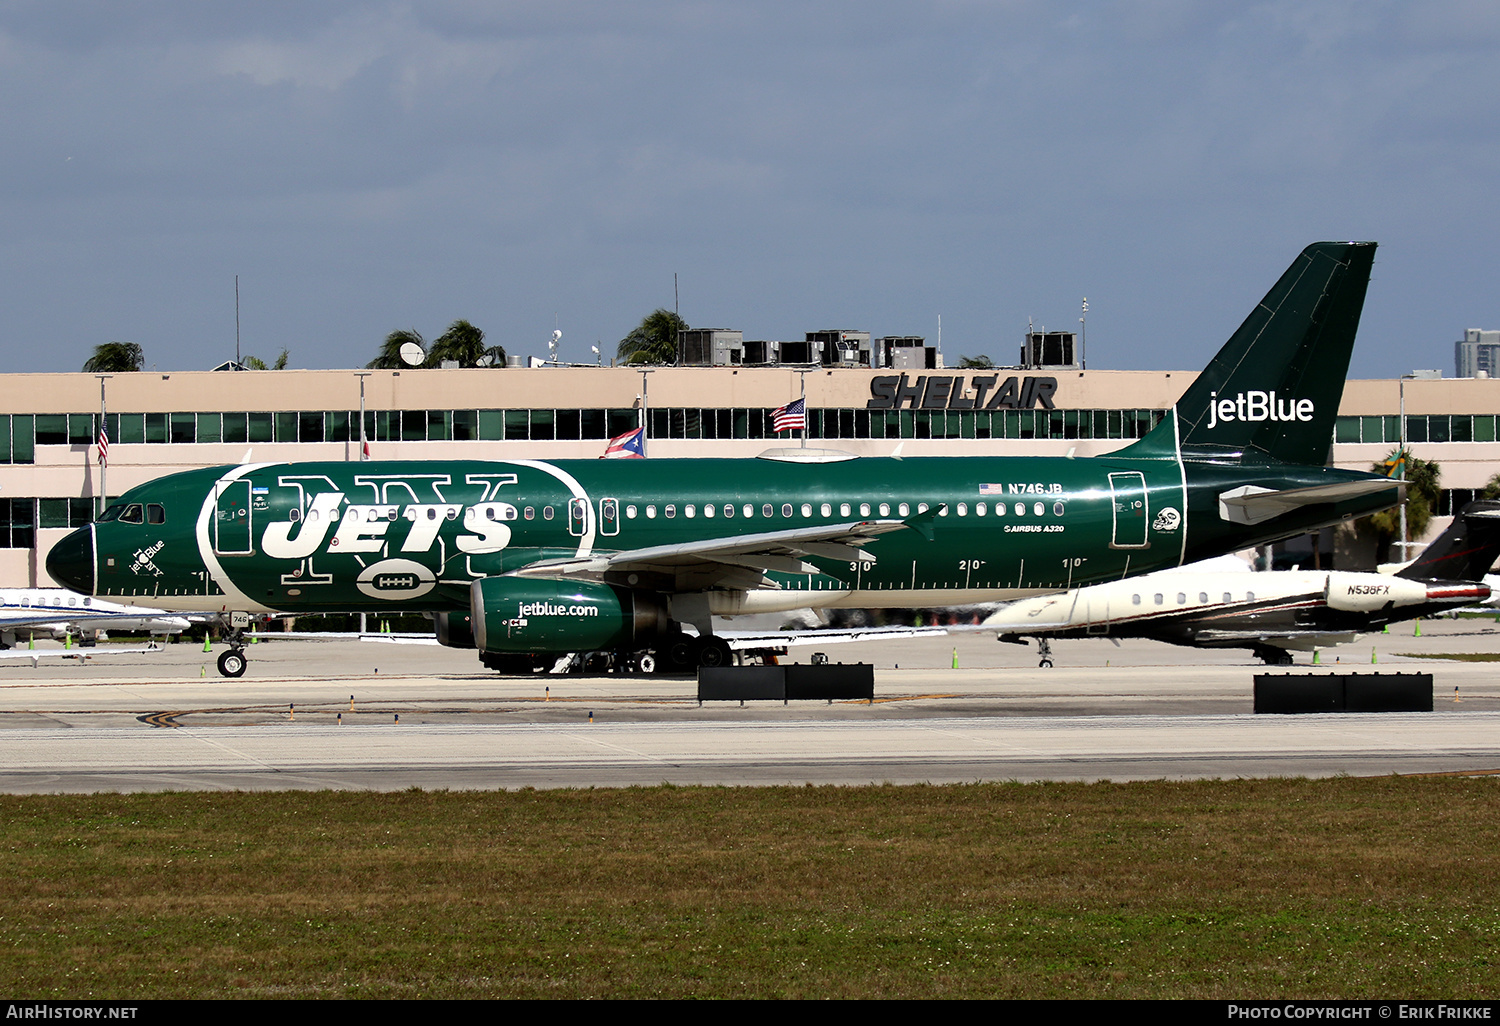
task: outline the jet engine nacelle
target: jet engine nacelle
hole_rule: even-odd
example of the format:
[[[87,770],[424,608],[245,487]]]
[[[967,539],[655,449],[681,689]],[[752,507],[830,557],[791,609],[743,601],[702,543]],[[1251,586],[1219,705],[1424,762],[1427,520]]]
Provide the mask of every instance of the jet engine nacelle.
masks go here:
[[[1325,598],[1330,609],[1353,612],[1375,612],[1391,607],[1399,607],[1420,604],[1427,601],[1427,587],[1424,583],[1388,575],[1332,572],[1328,576]]]
[[[495,576],[477,581],[471,587],[472,620],[476,645],[482,652],[507,653],[583,652],[648,644],[670,632],[670,619],[665,601],[655,595],[599,583]]]
[[[443,612],[435,614],[435,632],[438,643],[444,646],[465,649],[473,649],[477,647],[473,626],[473,619],[471,613],[451,613]]]

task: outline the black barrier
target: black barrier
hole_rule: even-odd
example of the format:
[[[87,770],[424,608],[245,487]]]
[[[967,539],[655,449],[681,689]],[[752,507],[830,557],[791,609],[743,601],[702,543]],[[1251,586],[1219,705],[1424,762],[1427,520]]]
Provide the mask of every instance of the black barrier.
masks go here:
[[[1284,714],[1324,712],[1430,712],[1433,708],[1433,679],[1431,673],[1363,673],[1321,674],[1259,674],[1254,676],[1254,712]]]
[[[731,700],[786,700],[785,669],[779,666],[748,666],[744,667],[701,667],[698,671],[698,701]]]
[[[827,664],[815,665],[794,664],[785,666],[765,666],[700,668],[698,672],[698,701],[755,700],[873,700],[874,677],[872,664]]]
[[[820,665],[791,664],[783,667],[786,673],[786,697],[790,700],[872,700],[874,687],[873,664],[824,664]]]

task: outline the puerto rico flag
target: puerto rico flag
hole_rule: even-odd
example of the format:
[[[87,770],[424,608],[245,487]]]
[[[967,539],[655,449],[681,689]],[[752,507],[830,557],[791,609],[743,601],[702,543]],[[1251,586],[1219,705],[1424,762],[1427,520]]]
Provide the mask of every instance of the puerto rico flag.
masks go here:
[[[799,399],[777,409],[772,412],[772,425],[773,431],[778,433],[785,430],[806,429],[805,399]]]
[[[644,458],[643,443],[643,428],[639,427],[614,438],[611,439],[602,458],[611,459]]]

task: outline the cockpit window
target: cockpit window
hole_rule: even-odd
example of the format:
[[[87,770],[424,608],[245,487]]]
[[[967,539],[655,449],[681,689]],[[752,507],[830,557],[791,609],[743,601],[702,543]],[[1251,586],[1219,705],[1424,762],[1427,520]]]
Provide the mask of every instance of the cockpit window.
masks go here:
[[[142,504],[136,503],[132,503],[126,507],[119,517],[119,520],[124,523],[136,524],[140,524],[144,522],[144,513]]]
[[[126,507],[124,504],[115,504],[108,507],[99,517],[97,522],[102,523],[112,522],[120,518]]]
[[[154,525],[165,523],[165,513],[164,508],[161,504],[151,503],[146,505],[146,523]]]

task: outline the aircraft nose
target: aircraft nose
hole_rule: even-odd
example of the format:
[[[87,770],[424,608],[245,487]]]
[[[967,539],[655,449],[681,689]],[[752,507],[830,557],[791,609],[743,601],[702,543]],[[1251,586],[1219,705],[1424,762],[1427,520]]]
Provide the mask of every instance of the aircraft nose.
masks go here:
[[[93,528],[91,524],[78,529],[61,539],[50,551],[46,561],[47,573],[59,584],[83,594],[93,594],[95,585],[95,550]]]

